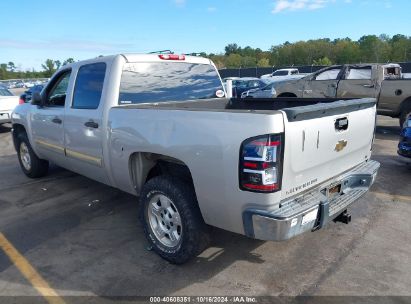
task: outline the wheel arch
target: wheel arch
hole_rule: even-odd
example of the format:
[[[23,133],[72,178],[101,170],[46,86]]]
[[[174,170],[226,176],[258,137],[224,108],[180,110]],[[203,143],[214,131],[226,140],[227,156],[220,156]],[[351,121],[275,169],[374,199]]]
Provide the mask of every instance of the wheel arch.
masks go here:
[[[24,125],[17,123],[16,123],[12,125],[12,137],[14,146],[17,151],[18,137],[21,134],[26,134],[27,136],[27,131]]]
[[[181,160],[167,155],[145,152],[135,152],[130,155],[129,162],[130,177],[134,188],[139,193],[146,182],[152,178],[161,175],[169,175],[180,179],[194,186],[191,172],[187,164]]]
[[[402,111],[408,107],[411,107],[411,96],[408,97],[401,102],[400,107],[400,116],[402,112]]]
[[[285,97],[296,98],[297,96],[297,95],[293,93],[289,92],[285,92],[280,94],[276,97],[281,98]]]

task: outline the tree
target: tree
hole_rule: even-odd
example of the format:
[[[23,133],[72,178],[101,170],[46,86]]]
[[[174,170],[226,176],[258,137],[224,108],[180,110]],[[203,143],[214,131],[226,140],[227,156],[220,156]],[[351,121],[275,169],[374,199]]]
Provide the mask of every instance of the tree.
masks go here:
[[[406,61],[411,60],[411,40],[409,37],[402,35],[394,35],[391,41],[392,50],[391,57],[392,62],[393,61],[401,61],[405,62]]]
[[[256,67],[256,61],[255,57],[247,56],[241,58],[241,67]]]
[[[54,62],[57,70],[62,66],[62,64],[60,60],[55,60]]]
[[[313,65],[324,66],[328,66],[332,65],[332,64],[331,60],[327,57],[324,57],[318,60],[314,60],[313,62]]]
[[[364,62],[386,62],[389,60],[390,46],[386,41],[381,39],[375,35],[362,36],[358,41],[361,53],[361,60]]]
[[[234,44],[228,44],[225,48],[225,55],[228,56],[232,54],[239,54],[241,51],[241,47],[240,49],[236,43],[232,43]]]
[[[62,65],[64,66],[65,65],[70,64],[75,62],[75,60],[74,59],[70,57],[71,58],[66,59],[63,63]]]
[[[56,71],[55,63],[56,62],[51,59],[47,59],[43,65],[42,63],[42,67],[44,70],[44,75],[47,77],[51,77],[54,72]]]
[[[8,61],[8,70],[12,72],[14,72],[16,68],[14,63],[10,61],[9,63]]]
[[[268,67],[270,66],[269,61],[269,59],[267,58],[262,58],[257,62],[257,66],[260,67]]]
[[[226,66],[229,68],[237,68],[241,67],[242,59],[241,55],[237,54],[230,54],[226,59]]]

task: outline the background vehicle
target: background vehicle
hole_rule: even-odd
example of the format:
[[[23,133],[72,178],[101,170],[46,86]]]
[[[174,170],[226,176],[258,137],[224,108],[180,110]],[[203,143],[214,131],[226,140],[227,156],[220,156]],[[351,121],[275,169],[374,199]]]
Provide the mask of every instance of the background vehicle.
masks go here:
[[[305,76],[307,74],[300,74],[298,69],[294,68],[288,68],[286,69],[281,69],[277,70],[270,74],[266,74],[261,76],[260,78],[263,79],[272,79],[272,80],[288,78],[301,78]]]
[[[373,97],[378,98],[378,114],[383,115],[400,118],[400,123],[402,126],[406,118],[411,112],[411,80],[402,77],[401,67],[397,64],[357,64],[355,65],[345,65],[328,67],[301,79],[296,79],[277,81],[275,87],[278,97],[327,98],[358,98]]]
[[[14,87],[17,88],[25,88],[25,84],[21,81],[17,81],[19,82],[16,82]]]
[[[277,95],[276,91],[274,87],[275,86],[274,83],[271,83],[261,88],[257,88],[251,89],[242,93],[241,96],[241,98],[275,98]]]
[[[15,107],[19,104],[19,100],[18,96],[14,96],[8,89],[2,86],[0,86],[0,124],[7,123],[11,122],[11,114]]]
[[[411,159],[411,117],[408,117],[408,118],[404,125],[400,135],[400,142],[398,148],[398,154],[407,158]]]
[[[26,103],[31,101],[32,95],[35,92],[41,92],[45,85],[41,84],[37,85],[35,85],[30,88],[24,92],[24,93],[20,95],[20,103]]]
[[[246,78],[241,78],[233,80],[233,92],[232,96],[235,97],[239,97],[243,94],[242,93],[251,89],[257,89],[263,87],[264,87],[269,83],[269,79],[261,79],[249,77],[244,77]]]
[[[140,217],[148,242],[159,255],[173,263],[183,263],[206,248],[209,240],[207,224],[262,240],[286,240],[304,232],[323,227],[328,222],[341,216],[347,220],[346,208],[368,191],[376,176],[380,164],[370,159],[375,125],[376,99],[337,101],[333,99],[316,99],[308,100],[290,99],[245,101],[238,99],[216,98],[224,95],[222,83],[214,64],[208,59],[174,54],[126,55],[101,57],[64,66],[53,77],[41,93],[34,93],[31,104],[20,104],[13,113],[13,138],[22,170],[28,176],[34,178],[46,175],[49,161],[83,175],[140,197]]]

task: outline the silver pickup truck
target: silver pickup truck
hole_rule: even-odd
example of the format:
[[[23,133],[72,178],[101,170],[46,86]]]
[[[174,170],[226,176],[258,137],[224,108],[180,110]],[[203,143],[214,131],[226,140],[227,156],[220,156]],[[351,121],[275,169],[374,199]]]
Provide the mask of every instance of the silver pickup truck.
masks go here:
[[[404,77],[401,70],[401,66],[397,64],[347,64],[349,65],[334,66],[328,67],[301,79],[288,79],[275,82],[272,86],[278,97],[322,98],[361,98],[370,97],[377,98],[378,102],[378,114],[399,118],[401,127],[411,116],[411,80]]]
[[[210,225],[261,240],[286,240],[304,232],[318,229],[336,218],[348,221],[347,207],[367,192],[374,181],[380,164],[370,159],[375,127],[376,103],[374,99],[336,101],[335,99],[242,101],[227,99],[218,73],[213,63],[208,59],[178,55],[143,55],[133,54],[98,58],[71,64],[60,69],[52,78],[41,94],[33,94],[32,103],[18,106],[12,116],[14,142],[23,172],[32,179],[46,175],[50,162],[139,197],[140,215],[146,237],[153,248],[159,255],[173,263],[183,263],[207,248]]]

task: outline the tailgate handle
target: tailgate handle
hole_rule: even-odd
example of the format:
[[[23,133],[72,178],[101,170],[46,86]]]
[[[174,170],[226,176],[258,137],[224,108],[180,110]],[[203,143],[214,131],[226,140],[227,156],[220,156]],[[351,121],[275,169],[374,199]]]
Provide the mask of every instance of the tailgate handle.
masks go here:
[[[335,121],[335,127],[336,131],[344,131],[348,129],[349,123],[348,118],[346,117],[342,118],[340,118]]]

